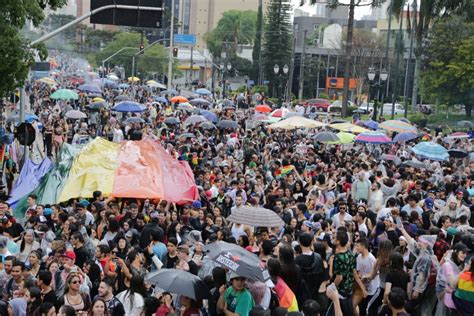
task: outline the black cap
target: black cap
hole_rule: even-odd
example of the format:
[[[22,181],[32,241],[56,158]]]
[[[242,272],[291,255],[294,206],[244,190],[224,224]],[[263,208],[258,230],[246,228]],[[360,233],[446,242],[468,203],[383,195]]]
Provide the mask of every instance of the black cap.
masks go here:
[[[471,250],[463,243],[461,242],[457,243],[456,243],[453,248],[453,251],[457,252],[461,251],[465,253],[467,253]]]

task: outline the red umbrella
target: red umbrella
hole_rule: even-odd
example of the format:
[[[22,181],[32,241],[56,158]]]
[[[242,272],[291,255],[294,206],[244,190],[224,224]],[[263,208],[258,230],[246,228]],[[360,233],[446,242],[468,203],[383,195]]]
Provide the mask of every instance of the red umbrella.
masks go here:
[[[257,105],[255,108],[256,111],[266,113],[270,113],[272,110],[268,105],[264,104],[262,105]]]

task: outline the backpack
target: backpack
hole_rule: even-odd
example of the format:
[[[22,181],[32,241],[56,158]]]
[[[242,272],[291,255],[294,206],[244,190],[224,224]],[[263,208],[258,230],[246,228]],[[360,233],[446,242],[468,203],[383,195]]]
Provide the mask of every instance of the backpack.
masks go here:
[[[323,273],[323,262],[321,257],[313,251],[311,258],[312,260],[310,266],[304,266],[298,265],[301,271],[302,278],[307,284],[308,288],[314,288],[316,292],[318,291],[321,283],[321,277]],[[311,293],[311,297],[312,296],[317,293]],[[315,281],[315,283],[312,282]]]

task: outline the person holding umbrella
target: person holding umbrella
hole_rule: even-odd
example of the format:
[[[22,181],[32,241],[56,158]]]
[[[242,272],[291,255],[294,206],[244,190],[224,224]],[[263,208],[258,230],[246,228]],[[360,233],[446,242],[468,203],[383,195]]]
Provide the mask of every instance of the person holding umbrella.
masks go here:
[[[240,276],[233,272],[230,275],[230,280],[231,286],[227,287],[223,284],[219,289],[220,295],[219,299],[217,303],[217,307],[218,311],[222,312],[227,316],[244,316],[248,315],[253,308],[255,304],[252,297],[251,293],[245,288],[245,284],[246,278]]]

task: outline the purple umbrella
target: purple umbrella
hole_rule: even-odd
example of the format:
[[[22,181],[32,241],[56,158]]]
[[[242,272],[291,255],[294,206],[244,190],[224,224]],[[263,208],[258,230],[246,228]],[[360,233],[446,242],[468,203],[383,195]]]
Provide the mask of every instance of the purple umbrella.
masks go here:
[[[377,130],[378,128],[378,123],[372,120],[368,120],[363,123],[364,126],[374,130]]]
[[[411,140],[418,138],[418,134],[417,133],[405,132],[404,133],[400,133],[396,135],[393,139],[394,142],[410,141]]]

